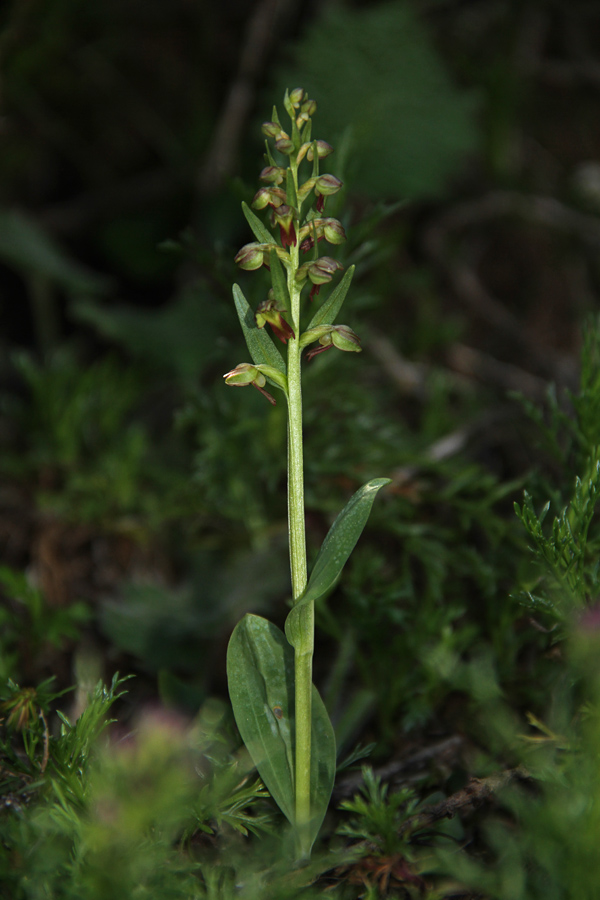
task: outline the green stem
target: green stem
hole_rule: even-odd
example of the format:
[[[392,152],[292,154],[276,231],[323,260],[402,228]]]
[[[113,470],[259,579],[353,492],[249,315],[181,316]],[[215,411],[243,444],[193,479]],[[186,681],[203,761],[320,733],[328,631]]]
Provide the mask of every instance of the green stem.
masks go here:
[[[288,516],[291,576],[294,603],[300,598],[306,588],[307,574],[305,529],[302,415],[300,328],[300,290],[294,278],[299,265],[299,248],[297,244],[291,248],[292,265],[288,273],[288,285],[295,338],[289,341],[287,374],[288,378]],[[295,761],[295,809],[299,857],[307,859],[310,853],[310,817],[312,690],[312,662],[314,646],[314,607],[310,604],[301,611],[301,640],[295,650],[295,728],[296,738]]]

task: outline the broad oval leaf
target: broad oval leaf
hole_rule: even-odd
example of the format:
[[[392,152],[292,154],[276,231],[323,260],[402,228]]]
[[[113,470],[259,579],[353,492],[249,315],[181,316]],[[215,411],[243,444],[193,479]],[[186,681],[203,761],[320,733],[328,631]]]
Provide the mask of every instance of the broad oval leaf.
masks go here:
[[[325,324],[334,324],[336,318],[343,304],[351,283],[355,269],[355,265],[351,265],[348,269],[338,284],[312,318],[308,326],[307,330],[318,325]]]
[[[281,630],[264,618],[248,614],[238,623],[231,636],[227,653],[227,670],[229,691],[235,718],[242,738],[265,785],[290,823],[295,823],[294,768],[295,740],[294,705],[294,652]],[[325,816],[333,788],[336,766],[336,748],[334,731],[322,699],[313,684],[312,690],[311,767],[311,804],[310,843],[312,847]]]
[[[247,614],[236,626],[230,638],[227,653],[227,672],[229,693],[236,722],[242,738],[265,785],[288,820],[293,824],[295,819],[293,721],[294,695],[294,653],[281,630],[263,617]]]
[[[265,329],[259,329],[256,324],[253,312],[239,286],[234,283],[233,288],[233,296],[238,316],[250,354],[255,365],[269,365],[286,374],[286,366],[281,354]]]
[[[247,203],[242,202],[242,210],[246,219],[256,238],[259,243],[269,244],[273,244],[275,241],[273,234],[268,230],[254,213]]]
[[[368,519],[377,492],[392,481],[387,478],[378,478],[368,482],[357,491],[337,517],[324,540],[304,593],[289,613],[285,625],[285,633],[292,646],[296,646],[298,639],[298,629],[299,609],[308,603],[316,601],[334,586],[359,538]]]

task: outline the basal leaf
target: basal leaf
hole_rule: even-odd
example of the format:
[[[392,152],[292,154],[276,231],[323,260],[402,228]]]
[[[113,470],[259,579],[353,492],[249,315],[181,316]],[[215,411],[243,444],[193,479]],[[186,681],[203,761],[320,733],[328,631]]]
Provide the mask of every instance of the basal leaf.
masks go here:
[[[265,329],[258,329],[253,313],[244,295],[239,286],[236,283],[233,287],[233,295],[236,308],[249,352],[255,365],[269,365],[286,374],[286,365],[276,346]]]
[[[314,842],[320,829],[328,807],[333,789],[336,770],[336,744],[334,731],[327,711],[318,691],[313,684],[312,695],[311,765],[311,809],[310,832],[310,847]]]
[[[325,324],[334,324],[337,315],[344,301],[352,280],[355,269],[355,266],[350,266],[338,284],[312,318],[308,326],[307,330],[318,325]]]
[[[299,609],[308,603],[316,601],[330,590],[335,584],[341,573],[344,566],[359,538],[368,519],[377,492],[384,486],[390,483],[390,479],[380,478],[372,480],[361,487],[353,496],[342,511],[337,517],[324,540],[304,593],[289,613],[285,625],[286,636],[293,647],[297,644]]]
[[[289,821],[294,825],[294,764],[295,742],[294,711],[294,652],[282,631],[262,617],[248,614],[238,623],[230,639],[227,654],[227,670],[229,691],[235,718],[242,738],[265,785]],[[314,843],[327,809],[333,788],[336,764],[336,749],[333,729],[321,697],[313,684],[312,692],[311,767],[311,806],[310,843]]]
[[[256,216],[247,203],[242,202],[242,208],[244,215],[258,242],[265,244],[271,244],[275,243],[275,238],[262,223],[258,217]]]
[[[229,692],[236,722],[243,740],[269,792],[289,821],[294,824],[294,778],[293,717],[294,695],[294,653],[280,629],[262,617],[248,614],[237,624],[230,638],[227,654],[227,672]]]

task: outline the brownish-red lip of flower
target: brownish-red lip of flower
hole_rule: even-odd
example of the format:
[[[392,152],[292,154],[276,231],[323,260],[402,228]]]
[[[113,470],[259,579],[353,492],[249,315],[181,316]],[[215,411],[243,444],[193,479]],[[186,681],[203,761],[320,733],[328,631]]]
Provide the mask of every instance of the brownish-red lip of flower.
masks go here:
[[[319,293],[321,285],[319,284],[313,284],[312,288],[311,289],[309,297],[310,301],[312,301]]]
[[[252,387],[256,388],[272,405],[276,405],[276,400],[271,394],[254,382],[252,382]]]
[[[314,247],[314,238],[311,236],[305,238],[302,242],[300,246],[301,252],[305,253]],[[325,237],[322,235],[317,238],[317,242],[321,242]]]
[[[307,362],[311,361],[315,356],[328,350],[334,345],[329,344],[325,346],[319,346],[307,352],[306,357]]]
[[[275,335],[285,344],[290,338],[294,339],[295,335],[294,331],[287,321],[282,317],[280,317],[280,325],[278,326],[271,323],[271,327]]]
[[[287,230],[284,225],[280,223],[280,232],[282,245],[284,249],[292,245],[296,245],[297,241],[296,234],[293,222],[291,222]]]
[[[316,208],[317,212],[322,212],[324,207],[325,201],[325,196],[324,194],[320,194],[317,199]]]

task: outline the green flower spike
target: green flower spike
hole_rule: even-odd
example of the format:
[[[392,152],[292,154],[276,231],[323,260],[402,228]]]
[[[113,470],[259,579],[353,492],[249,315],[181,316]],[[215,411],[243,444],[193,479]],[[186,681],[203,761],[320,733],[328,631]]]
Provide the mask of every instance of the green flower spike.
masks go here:
[[[317,255],[317,243],[323,241],[336,245],[345,241],[345,232],[339,220],[319,215],[327,196],[340,190],[342,184],[334,175],[319,173],[320,161],[333,151],[329,143],[312,139],[312,119],[317,105],[301,87],[285,93],[284,106],[290,121],[287,132],[282,129],[277,108],[261,128],[267,137],[265,163],[260,175],[261,186],[250,205],[241,206],[256,241],[241,248],[235,259],[241,269],[269,268],[271,291],[254,312],[238,285],[232,286],[235,305],[252,363],[242,363],[223,377],[229,386],[254,386],[273,404],[275,399],[264,389],[267,381],[283,390],[287,401],[288,449],[288,522],[291,584],[293,603],[285,624],[285,633],[263,617],[249,613],[235,626],[228,647],[226,672],[236,725],[266,787],[288,820],[294,836],[296,860],[306,862],[326,814],[332,793],[336,769],[335,733],[324,704],[312,681],[316,604],[332,590],[365,525],[375,496],[389,479],[373,479],[358,490],[333,522],[310,573],[307,565],[304,500],[302,376],[302,350],[310,344],[318,345],[307,353],[307,359],[332,347],[357,353],[361,349],[358,337],[348,326],[334,324],[355,272],[352,265],[310,320],[312,327],[302,334],[302,319],[307,313],[304,286],[311,281],[311,297],[343,267],[335,258]],[[286,346],[282,352],[265,327],[266,323]],[[313,258],[301,263],[301,252],[314,249]]]

